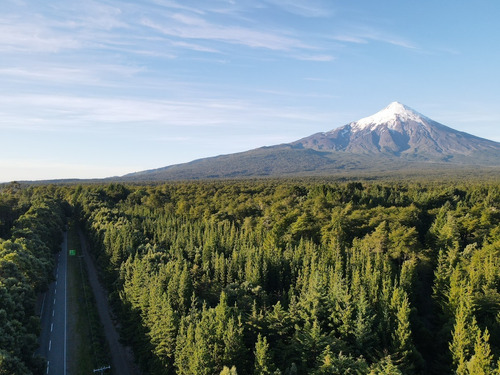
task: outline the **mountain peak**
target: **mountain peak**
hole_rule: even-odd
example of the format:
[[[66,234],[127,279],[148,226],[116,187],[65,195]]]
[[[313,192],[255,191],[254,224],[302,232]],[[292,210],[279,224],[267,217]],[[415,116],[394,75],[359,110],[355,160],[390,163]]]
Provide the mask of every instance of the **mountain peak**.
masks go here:
[[[434,168],[475,168],[483,166],[497,174],[500,169],[500,143],[476,137],[466,133],[457,131],[433,120],[398,102],[392,102],[385,108],[373,115],[337,128],[328,132],[317,133],[291,143],[265,147],[234,154],[201,159],[188,163],[139,172],[122,177],[126,180],[178,180],[208,178],[223,178],[315,175],[332,176],[341,173],[392,173],[405,170],[413,172],[421,168],[427,172]]]
[[[411,121],[423,124],[423,120],[427,120],[427,118],[409,107],[399,102],[396,101],[389,104],[387,107],[371,116],[364,118],[350,124],[353,131],[354,130],[373,130],[381,125],[386,125],[390,128],[394,128],[398,122],[404,122]]]
[[[398,157],[413,158],[420,160],[445,160],[479,154],[485,155],[490,151],[500,156],[500,144],[475,137],[469,134],[460,132],[441,124],[398,102],[392,102],[387,107],[373,115],[348,124],[325,133],[319,133],[299,140],[293,143],[303,148],[310,148],[314,150],[335,152],[337,151],[348,152],[352,154],[390,155]]]

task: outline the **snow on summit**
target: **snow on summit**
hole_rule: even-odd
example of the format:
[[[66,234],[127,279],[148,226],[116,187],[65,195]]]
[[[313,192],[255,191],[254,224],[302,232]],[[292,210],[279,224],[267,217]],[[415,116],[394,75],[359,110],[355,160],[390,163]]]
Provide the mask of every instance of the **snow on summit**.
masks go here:
[[[352,131],[369,130],[373,130],[381,125],[386,125],[392,129],[400,122],[412,121],[423,124],[423,120],[428,118],[399,102],[393,102],[387,106],[387,107],[371,116],[359,120],[350,124]]]

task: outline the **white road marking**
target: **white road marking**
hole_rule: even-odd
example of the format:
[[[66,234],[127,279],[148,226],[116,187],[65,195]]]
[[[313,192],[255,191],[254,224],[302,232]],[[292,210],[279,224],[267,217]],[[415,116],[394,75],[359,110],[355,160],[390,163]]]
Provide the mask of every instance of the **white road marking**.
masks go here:
[[[52,333],[53,329],[53,323],[51,323],[51,330],[50,330]]]
[[[64,319],[64,369],[63,374],[66,375],[66,359],[67,337],[66,333],[67,325],[67,262],[67,232],[66,231],[64,235],[65,253],[65,258],[64,256],[65,263],[65,270],[64,272],[65,276],[64,297],[65,314]]]
[[[55,282],[55,286],[57,286],[57,279]]]
[[[47,368],[46,373],[48,374],[49,373],[49,369],[50,363],[51,362],[47,361]]]
[[[57,289],[54,290],[54,295],[58,294],[57,293]]]
[[[49,342],[49,352],[51,349],[51,339]]]
[[[44,295],[42,304],[40,316],[42,316],[44,310],[44,306],[46,295],[45,293]]]
[[[52,313],[52,317],[54,317],[55,310],[53,310]]]
[[[54,305],[56,303],[56,299],[54,297]]]

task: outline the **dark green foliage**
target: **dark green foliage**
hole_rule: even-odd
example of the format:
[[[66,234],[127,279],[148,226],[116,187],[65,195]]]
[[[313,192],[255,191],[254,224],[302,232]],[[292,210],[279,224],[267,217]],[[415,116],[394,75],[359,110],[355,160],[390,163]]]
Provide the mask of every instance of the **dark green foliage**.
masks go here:
[[[176,183],[154,186],[91,185],[67,188],[65,192],[85,228],[94,253],[101,265],[122,325],[122,338],[132,345],[139,363],[150,374],[213,374],[228,373],[251,374],[400,374],[487,373],[495,370],[500,352],[500,190],[498,184],[486,183],[453,185],[425,183],[335,183],[288,181]]]
[[[45,360],[34,354],[38,346],[37,339],[40,329],[39,317],[35,312],[35,304],[36,294],[45,290],[51,280],[51,271],[53,267],[53,254],[58,250],[62,239],[61,235],[65,218],[60,199],[50,198],[54,193],[47,188],[21,190],[18,186],[15,190],[11,187],[0,191],[0,234],[5,237],[0,239],[0,374],[20,374],[25,375],[42,373],[45,368]]]

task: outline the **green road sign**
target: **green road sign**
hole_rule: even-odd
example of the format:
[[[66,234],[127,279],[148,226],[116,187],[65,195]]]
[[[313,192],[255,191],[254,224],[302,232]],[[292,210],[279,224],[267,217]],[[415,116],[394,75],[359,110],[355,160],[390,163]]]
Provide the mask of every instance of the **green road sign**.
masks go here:
[[[76,250],[69,250],[69,255],[71,256],[75,256],[76,254]]]

